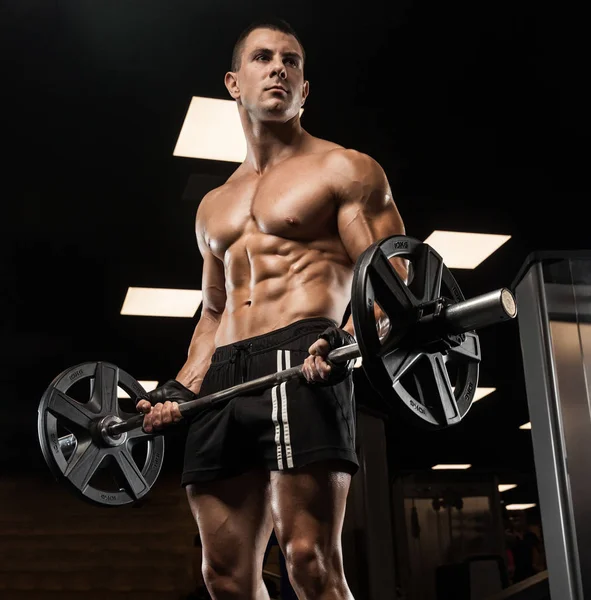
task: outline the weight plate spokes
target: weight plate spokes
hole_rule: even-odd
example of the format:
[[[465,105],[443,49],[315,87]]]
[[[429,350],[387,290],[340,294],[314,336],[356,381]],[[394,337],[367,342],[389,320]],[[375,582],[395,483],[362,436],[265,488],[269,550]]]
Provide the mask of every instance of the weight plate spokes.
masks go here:
[[[106,434],[105,425],[134,416],[135,399],[145,390],[134,378],[114,365],[104,362],[88,362],[67,369],[55,378],[42,396],[38,409],[38,436],[44,458],[54,476],[78,496],[94,504],[105,506],[118,506],[131,503],[143,497],[152,487],[160,472],[164,455],[164,437],[147,434],[140,428],[114,436]],[[123,406],[118,397],[118,387],[124,390],[130,397],[129,406]]]
[[[407,236],[392,236],[372,245],[360,256],[356,264],[352,285],[351,309],[364,370],[370,383],[392,409],[401,403],[410,410],[402,410],[403,416],[409,417],[417,424],[432,429],[445,428],[457,423],[465,417],[471,405],[477,388],[480,358],[479,336],[474,332],[465,333],[463,341],[454,347],[444,348],[439,345],[419,344],[414,334],[421,319],[441,298],[447,307],[462,301],[464,297],[455,279],[437,252],[427,244]],[[379,339],[374,311],[375,303],[385,312],[390,322],[390,332],[384,340]],[[406,284],[388,260],[394,257],[400,257],[409,260],[409,280]]]

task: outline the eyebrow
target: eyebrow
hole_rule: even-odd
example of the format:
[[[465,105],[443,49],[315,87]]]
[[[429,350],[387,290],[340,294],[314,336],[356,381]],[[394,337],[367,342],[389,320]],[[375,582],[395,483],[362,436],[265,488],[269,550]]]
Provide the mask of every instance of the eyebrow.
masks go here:
[[[249,54],[250,58],[252,58],[258,53],[273,54],[273,51],[268,48],[260,47],[255,49]],[[296,52],[287,51],[289,52],[283,52],[282,55],[285,58],[293,58],[297,60],[297,61],[301,63],[303,59],[302,59],[301,55]]]

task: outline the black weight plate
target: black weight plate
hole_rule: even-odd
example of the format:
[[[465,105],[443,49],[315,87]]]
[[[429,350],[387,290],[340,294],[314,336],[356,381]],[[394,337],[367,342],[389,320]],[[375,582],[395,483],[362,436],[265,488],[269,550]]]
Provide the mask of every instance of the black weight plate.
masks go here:
[[[392,236],[371,245],[359,258],[356,264],[352,285],[351,309],[363,367],[372,386],[390,406],[397,406],[400,402],[409,409],[401,414],[411,417],[416,424],[435,429],[451,426],[462,420],[470,408],[477,388],[480,358],[479,338],[475,332],[465,334],[466,339],[462,345],[446,352],[430,351],[423,348],[406,347],[400,343],[417,322],[421,305],[445,296],[452,305],[462,301],[464,297],[455,279],[436,250],[419,240],[406,236]],[[375,302],[387,314],[391,325],[390,334],[382,341],[378,336],[374,311]],[[388,260],[394,257],[401,257],[409,260],[409,283],[405,283]]]
[[[54,379],[42,396],[38,409],[38,436],[41,449],[46,462],[56,479],[62,482],[79,497],[94,504],[105,506],[118,506],[132,503],[145,495],[151,488],[159,475],[164,455],[164,437],[145,434],[140,428],[125,433],[121,445],[109,446],[98,443],[92,432],[94,424],[103,417],[113,415],[124,420],[137,413],[126,412],[119,401],[117,387],[123,389],[133,400],[144,391],[141,385],[126,372],[109,363],[101,362],[87,362],[65,370]],[[65,452],[60,441],[75,436],[75,445],[73,451]],[[75,398],[67,393],[76,386],[76,391],[85,386],[87,398]]]

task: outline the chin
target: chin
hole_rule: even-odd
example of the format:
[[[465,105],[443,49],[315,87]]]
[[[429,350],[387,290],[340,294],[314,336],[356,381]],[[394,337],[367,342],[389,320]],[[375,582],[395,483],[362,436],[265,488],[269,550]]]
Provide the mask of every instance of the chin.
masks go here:
[[[258,112],[260,119],[264,121],[281,122],[285,122],[294,117],[297,113],[291,106],[287,106],[282,103],[274,106],[263,106]]]

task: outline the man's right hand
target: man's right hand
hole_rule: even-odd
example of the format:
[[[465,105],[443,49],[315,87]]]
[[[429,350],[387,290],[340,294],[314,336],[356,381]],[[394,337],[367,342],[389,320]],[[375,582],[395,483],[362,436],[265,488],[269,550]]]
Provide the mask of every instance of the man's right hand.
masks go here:
[[[178,422],[183,418],[179,408],[179,404],[192,400],[198,396],[179,382],[173,379],[168,381],[140,398],[136,405],[137,411],[144,414],[143,429],[148,433],[154,429],[157,430],[167,425]]]
[[[139,412],[144,414],[143,426],[143,430],[149,434],[152,430],[160,430],[165,426],[179,421],[183,418],[179,408],[179,402],[166,401],[163,403],[158,403],[154,406],[147,400],[142,399],[137,403],[136,408]]]

